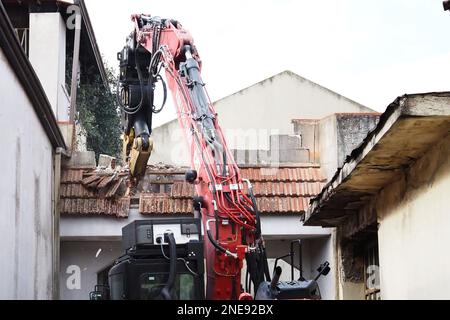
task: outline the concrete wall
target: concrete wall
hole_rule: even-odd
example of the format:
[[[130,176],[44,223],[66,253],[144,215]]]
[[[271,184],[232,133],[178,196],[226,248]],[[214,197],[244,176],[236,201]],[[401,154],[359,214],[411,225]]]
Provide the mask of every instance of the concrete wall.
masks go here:
[[[53,13],[30,13],[29,58],[43,86],[58,121],[68,121],[69,101],[65,87],[66,27],[62,18],[59,12]]]
[[[89,293],[94,290],[94,287],[97,283],[97,273],[112,265],[115,259],[122,255],[121,245],[120,241],[70,241],[68,242],[61,242],[60,283],[60,298],[64,300],[85,300],[89,299]]]
[[[0,52],[0,73],[2,77],[2,84],[0,88],[0,96],[2,100],[2,105],[0,113],[0,125],[2,132],[0,136],[0,146],[3,155],[1,160],[2,176],[0,180],[0,202],[2,206],[2,213],[0,217],[0,241],[1,245],[0,256],[0,299],[51,299],[53,283],[52,276],[52,248],[53,243],[52,212],[53,150],[42,126],[36,116],[35,111],[1,51]]]
[[[321,166],[322,173],[327,177],[327,181],[331,180],[338,167],[338,150],[339,146],[337,144],[337,120],[334,114],[321,120],[318,125],[319,125],[318,139],[319,141],[319,162]]]
[[[302,251],[303,277],[307,279],[313,279],[317,274],[317,267],[326,261],[330,262],[331,270],[327,276],[321,276],[318,281],[319,288],[323,299],[328,300],[332,300],[336,299],[334,262],[333,241],[333,237],[329,235],[324,237],[306,238],[302,238]],[[283,240],[266,240],[266,246],[268,257],[269,269],[272,273],[276,257],[289,253],[291,240],[300,239],[288,237]],[[291,277],[290,258],[286,258],[283,262],[278,264],[283,268],[283,272],[280,279],[284,281],[289,281]],[[295,256],[294,261],[294,279],[298,279],[300,274],[298,267],[298,246],[295,244],[294,249]]]
[[[450,217],[449,213],[450,203],[450,135],[433,147],[407,171],[389,185],[380,193],[376,202],[377,208],[379,227],[378,231],[381,285],[381,299],[450,299],[450,293],[448,289],[450,285],[450,257],[448,253],[450,240]]]
[[[154,148],[150,157],[149,163],[156,163],[161,162],[167,164],[172,164],[176,166],[190,166],[190,161],[189,154],[184,137],[184,134],[179,125],[178,120],[174,120],[160,127],[154,128],[151,137],[154,143]]]
[[[297,75],[287,71],[266,80],[216,102],[215,107],[219,115],[219,120],[223,127],[230,129],[244,129],[268,130],[272,129],[278,130],[280,134],[292,134],[292,128],[290,120],[299,118],[306,119],[320,119],[333,113],[340,112],[367,112],[371,110],[357,103],[328,90]]]
[[[336,269],[335,281],[336,283],[337,299],[342,300],[365,300],[365,285],[363,281],[354,282],[350,281],[345,281],[345,275],[343,263],[342,259],[343,255],[342,247],[338,245],[339,246],[335,246],[336,250],[336,259],[335,263]],[[340,242],[339,236],[338,238],[338,242]]]
[[[336,114],[337,130],[337,142],[338,150],[337,159],[338,161],[337,166],[341,168],[348,154],[349,156],[351,152],[360,145],[369,132],[374,129],[379,120],[379,114],[375,113],[370,114]]]
[[[322,119],[313,121],[304,119],[294,121],[294,132],[301,137],[301,149],[308,151],[312,162],[319,163],[324,174],[329,181],[332,178],[338,168],[342,166],[347,156],[360,144],[370,131],[374,129],[379,119],[379,114],[375,113],[356,114],[354,113],[339,113],[330,115]]]
[[[337,112],[372,112],[374,111],[290,72],[286,71],[275,76],[220,100],[214,103],[219,123],[223,130],[229,149],[248,150],[271,150],[271,136],[294,134],[292,119],[320,119]],[[153,130],[152,137],[154,141],[154,150],[150,159],[151,163],[161,162],[179,165],[189,165],[188,151],[185,146],[184,137],[176,119]],[[302,155],[298,162],[303,158],[304,151],[296,150],[298,154]]]
[[[120,241],[110,240],[112,241],[65,241],[61,242],[61,252],[60,293],[61,299],[68,300],[85,300],[89,298],[89,292],[93,291],[94,287],[97,283],[97,274],[110,266],[122,253],[121,245]],[[309,239],[303,239],[303,276],[308,279],[314,278],[317,273],[316,268],[325,261],[331,262],[332,257],[331,242],[331,237],[326,236],[321,238]],[[283,255],[289,252],[290,244],[290,239],[285,240],[269,240],[266,242],[269,258],[269,270],[273,270],[276,257]],[[319,278],[319,284],[321,292],[323,298],[328,300],[335,299],[334,280],[334,273],[331,271],[328,276]],[[289,260],[285,261],[282,260],[277,264],[283,268],[281,280],[286,281],[291,279],[291,274]],[[297,258],[295,258],[295,263],[294,276],[296,280],[299,276]],[[242,272],[243,284],[245,280],[245,266]],[[297,253],[297,246],[294,251]]]
[[[141,220],[151,218],[140,214],[137,208],[131,208],[128,219],[122,219],[107,217],[95,216],[83,217],[77,216],[71,217],[65,216],[61,217],[60,226],[60,234],[62,241],[111,239],[116,240],[120,240],[122,228],[129,223],[135,220]],[[303,226],[298,216],[263,216],[261,218],[261,224],[262,232],[267,239],[292,238],[322,236],[329,236],[332,231],[328,228],[313,227]]]

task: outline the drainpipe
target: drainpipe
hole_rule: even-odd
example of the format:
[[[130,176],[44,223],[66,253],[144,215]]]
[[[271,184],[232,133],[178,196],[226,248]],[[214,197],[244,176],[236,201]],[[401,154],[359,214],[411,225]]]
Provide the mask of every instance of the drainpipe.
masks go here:
[[[57,148],[54,155],[53,168],[53,181],[52,204],[52,246],[53,250],[52,255],[52,273],[53,277],[52,298],[54,300],[59,300],[59,254],[60,250],[59,233],[59,191],[61,172],[61,160],[62,148]]]
[[[52,259],[52,273],[53,277],[52,282],[53,282],[52,293],[52,299],[56,300],[60,299],[60,285],[59,281],[60,271],[60,231],[59,227],[60,221],[60,210],[59,203],[60,191],[61,169],[61,164],[63,156],[67,158],[71,156],[62,148],[57,148],[54,154],[53,171],[52,213],[52,240],[53,244]]]
[[[76,101],[78,84],[79,55],[80,49],[81,18],[81,14],[78,11],[76,12],[75,23],[74,46],[73,57],[71,87],[70,107],[69,122],[74,125],[74,131],[76,131],[75,128]],[[74,143],[72,143],[72,149],[74,149]],[[75,140],[75,133],[73,136],[73,140]]]

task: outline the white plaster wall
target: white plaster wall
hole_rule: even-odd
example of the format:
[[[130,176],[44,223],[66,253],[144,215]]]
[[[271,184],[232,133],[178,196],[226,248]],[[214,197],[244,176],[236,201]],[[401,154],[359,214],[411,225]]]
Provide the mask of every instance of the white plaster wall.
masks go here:
[[[311,238],[304,238],[299,234],[297,237],[274,240],[266,240],[266,245],[269,263],[269,269],[272,273],[276,257],[289,253],[291,240],[302,238],[302,253],[303,277],[306,279],[314,279],[317,275],[317,267],[326,261],[330,262],[331,270],[327,276],[322,276],[318,279],[318,283],[323,300],[332,300],[336,299],[335,280],[335,272],[333,266],[333,262],[335,258],[334,254],[332,236],[326,236]],[[290,258],[287,258],[277,264],[282,267],[283,271],[280,278],[283,282],[291,280]],[[299,275],[298,262],[298,245],[294,245],[294,279],[298,279]]]
[[[323,299],[328,300],[334,300],[337,298],[336,295],[335,284],[336,280],[335,253],[333,240],[333,236],[331,235],[328,237],[323,237],[312,239],[308,239],[307,242],[309,244],[308,248],[310,260],[310,268],[309,272],[312,277],[315,277],[317,274],[317,268],[327,260],[330,264],[331,269],[327,276],[322,276],[318,279],[318,283]]]
[[[338,167],[338,147],[339,149],[338,143],[337,122],[336,115],[331,115],[320,121],[319,126],[319,158],[322,173],[323,173],[329,182],[333,177]]]
[[[449,253],[450,235],[450,196],[450,135],[445,140],[428,151],[425,156],[414,164],[405,177],[398,179],[384,190],[380,194],[377,207],[379,223],[380,224],[378,233],[381,283],[381,299],[450,299],[450,257]]]
[[[66,36],[66,27],[60,13],[30,13],[30,20],[29,58],[43,86],[56,117],[60,121],[68,121],[68,111],[69,101],[64,90],[65,82]]]
[[[371,110],[359,104],[326,89],[290,72],[283,72],[271,78],[216,102],[215,107],[219,115],[219,120],[223,127],[230,129],[250,129],[265,130],[269,129],[279,130],[279,134],[292,134],[293,130],[291,122],[292,119],[320,119],[337,112],[366,112]],[[238,145],[231,148],[240,148]]]
[[[170,164],[178,166],[190,166],[190,159],[183,132],[179,125],[178,120],[173,120],[162,126],[155,128],[152,133],[151,138],[154,142],[153,146],[153,150],[148,163],[156,163],[161,162],[166,164]]]
[[[266,150],[270,148],[270,135],[285,134],[294,134],[292,119],[321,119],[336,112],[371,112],[374,111],[309,81],[289,72],[283,72],[269,79],[215,102],[214,106],[218,115],[218,122],[223,129],[229,149]],[[189,165],[188,151],[185,145],[183,134],[179,128],[178,121],[174,120],[153,130],[152,137],[155,143],[155,149],[150,159],[150,163],[161,162],[179,165]]]
[[[2,178],[0,180],[0,203],[2,207],[0,218],[0,299],[52,299],[52,196],[53,154],[52,147],[41,125],[31,104],[2,52],[0,50],[0,73],[2,77],[2,84],[0,88],[0,95],[2,103],[0,110],[0,127],[2,131],[0,138]]]
[[[60,298],[63,300],[88,300],[90,292],[94,290],[94,287],[97,283],[97,273],[102,271],[113,264],[114,260],[122,255],[121,241],[70,241],[68,242],[61,242],[60,269],[61,267],[60,278]],[[75,278],[79,275],[79,282]]]
[[[109,217],[93,216],[85,217],[73,216],[75,217],[65,216],[61,217],[60,224],[60,233],[61,239],[66,241],[73,240],[104,239],[106,238],[119,240],[121,236],[123,227],[135,220],[141,220],[151,218],[140,214],[137,208],[130,209],[128,219],[122,219]],[[262,215],[261,220],[262,233],[268,239],[293,238],[304,238],[322,236],[329,236],[331,233],[331,229],[327,228],[303,226],[298,216],[266,216]]]

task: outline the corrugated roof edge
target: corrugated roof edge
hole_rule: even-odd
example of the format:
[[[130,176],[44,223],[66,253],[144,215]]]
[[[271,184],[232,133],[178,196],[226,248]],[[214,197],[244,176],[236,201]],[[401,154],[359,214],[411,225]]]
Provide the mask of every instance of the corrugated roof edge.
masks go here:
[[[13,27],[2,3],[0,1],[0,46],[8,61],[24,89],[46,133],[54,148],[61,148],[66,149],[66,145],[62,134],[57,123],[57,121],[41,83],[34,70],[29,60],[26,56],[15,34]]]

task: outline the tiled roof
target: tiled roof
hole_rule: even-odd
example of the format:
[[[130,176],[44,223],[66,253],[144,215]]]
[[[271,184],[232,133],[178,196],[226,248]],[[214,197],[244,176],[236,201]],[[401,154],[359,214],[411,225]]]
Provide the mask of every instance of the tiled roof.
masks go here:
[[[320,168],[311,166],[307,167],[295,167],[277,168],[253,167],[241,168],[241,176],[248,179],[252,182],[255,196],[257,199],[258,208],[261,213],[272,214],[294,214],[303,213],[308,207],[310,198],[318,194],[325,183],[325,179],[321,173]],[[172,188],[170,194],[156,195],[153,193],[141,193],[140,198],[139,212],[146,215],[157,214],[190,214],[192,211],[191,199],[195,192],[193,186],[182,181],[173,181]]]
[[[310,198],[316,196],[325,184],[325,179],[317,166],[304,166],[302,167],[285,167],[279,168],[257,167],[247,167],[241,168],[241,177],[251,180],[260,212],[264,214],[301,214],[308,208]],[[171,214],[188,215],[192,213],[192,197],[195,192],[194,187],[182,180],[185,169],[162,168],[149,167],[144,177],[138,186],[138,192],[134,197],[139,203],[139,212],[144,215],[167,215]],[[97,214],[114,215],[120,217],[127,217],[131,198],[122,196],[121,190],[113,196],[106,198],[107,192],[87,188],[95,178],[91,170],[72,169],[63,171],[61,182],[61,213],[84,215]],[[114,180],[107,188],[111,189],[114,184]],[[100,179],[96,186],[102,185]],[[108,178],[103,177],[103,182]]]
[[[63,169],[61,173],[60,196],[60,213],[64,215],[101,215],[114,216],[124,218],[128,217],[130,202],[130,198],[128,197],[111,194],[112,191],[116,191],[122,181],[119,177],[111,180],[111,183],[99,189],[89,188],[83,185],[83,179],[89,179],[93,180],[94,174],[92,169],[77,169]],[[110,178],[106,176],[96,180],[99,184]]]

